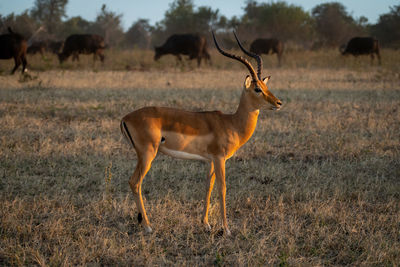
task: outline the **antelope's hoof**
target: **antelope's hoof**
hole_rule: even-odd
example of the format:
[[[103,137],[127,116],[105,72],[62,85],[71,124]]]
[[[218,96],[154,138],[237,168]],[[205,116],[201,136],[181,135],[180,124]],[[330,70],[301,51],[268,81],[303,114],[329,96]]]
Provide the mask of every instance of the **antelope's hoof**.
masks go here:
[[[231,236],[231,231],[227,228],[225,229],[224,230],[224,234],[227,236]]]
[[[152,233],[152,228],[149,226],[144,226],[146,234],[147,233],[148,234]]]

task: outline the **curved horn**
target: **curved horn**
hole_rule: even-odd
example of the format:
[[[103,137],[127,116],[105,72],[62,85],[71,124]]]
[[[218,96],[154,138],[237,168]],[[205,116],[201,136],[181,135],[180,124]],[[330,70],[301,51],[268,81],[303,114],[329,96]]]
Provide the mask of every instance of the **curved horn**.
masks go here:
[[[219,52],[223,55],[230,58],[235,59],[243,63],[248,69],[249,70],[253,80],[256,81],[257,81],[257,77],[256,73],[254,69],[251,65],[249,61],[246,60],[248,59],[243,58],[243,57],[231,54],[224,51],[220,48],[217,42],[213,30],[212,32],[214,42]]]
[[[237,41],[239,46],[243,52],[247,55],[256,59],[257,63],[257,73],[258,79],[262,80],[261,79],[262,63],[262,58],[257,54],[247,51],[241,44],[241,43],[238,38],[235,32],[233,32],[235,37]]]

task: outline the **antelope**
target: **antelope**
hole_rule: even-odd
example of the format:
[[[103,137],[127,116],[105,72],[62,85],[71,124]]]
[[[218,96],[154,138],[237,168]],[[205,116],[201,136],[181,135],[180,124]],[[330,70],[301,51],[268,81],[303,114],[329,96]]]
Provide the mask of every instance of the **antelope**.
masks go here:
[[[139,224],[143,223],[146,232],[151,233],[152,229],[144,207],[141,192],[142,182],[158,152],[177,158],[200,160],[208,163],[208,172],[206,184],[205,204],[202,215],[202,222],[207,230],[211,229],[208,220],[208,212],[211,194],[216,178],[219,189],[220,212],[224,232],[227,236],[231,234],[227,224],[225,197],[226,197],[225,166],[226,160],[233,156],[236,151],[249,140],[255,130],[260,108],[267,106],[270,110],[279,110],[283,103],[268,90],[267,83],[271,76],[261,79],[262,61],[261,57],[244,49],[235,33],[235,37],[240,48],[247,55],[256,59],[258,68],[256,72],[248,60],[240,56],[223,51],[219,46],[213,31],[212,33],[215,45],[219,52],[226,57],[234,59],[245,65],[251,74],[245,77],[244,86],[237,111],[233,114],[225,114],[219,111],[194,112],[165,107],[145,107],[134,111],[124,116],[121,121],[120,127],[123,135],[137,152],[137,163],[136,168],[128,183],[133,193],[138,211],[138,218]]]

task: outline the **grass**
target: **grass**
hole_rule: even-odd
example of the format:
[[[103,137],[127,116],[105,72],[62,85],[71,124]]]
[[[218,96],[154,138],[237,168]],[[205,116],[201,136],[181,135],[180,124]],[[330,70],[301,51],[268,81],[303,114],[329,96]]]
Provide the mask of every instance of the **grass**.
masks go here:
[[[93,55],[80,55],[80,62],[72,62],[70,57],[60,66],[57,56],[46,52],[43,58],[40,54],[27,56],[28,64],[28,68],[35,71],[62,70],[62,71],[75,70],[88,70],[96,72],[101,71],[149,71],[154,70],[161,71],[166,69],[176,71],[190,71],[197,70],[197,64],[196,60],[188,61],[186,56],[181,64],[178,62],[175,56],[170,55],[166,55],[160,58],[159,61],[154,61],[154,50],[141,50],[137,49],[125,50],[109,49],[105,51],[105,62],[103,65],[99,60],[93,61]],[[286,69],[296,69],[300,68],[311,69],[315,68],[322,69],[337,69],[349,68],[353,70],[360,71],[371,68],[375,68],[378,64],[376,57],[372,63],[369,56],[361,56],[357,57],[340,55],[339,51],[335,49],[323,49],[318,51],[298,50],[291,50],[283,52],[282,67]],[[202,64],[202,68],[222,70],[231,69],[237,70],[244,69],[241,65],[219,54],[216,49],[210,48],[209,52],[211,56],[212,66]],[[381,69],[389,72],[400,73],[400,53],[398,50],[386,49],[381,49],[382,64]],[[276,55],[262,55],[265,67],[278,67],[278,61]],[[13,60],[0,60],[0,71],[7,73],[11,70],[14,65]],[[239,51],[231,51],[237,54],[242,53]]]
[[[148,236],[136,222],[137,211],[127,182],[134,169],[136,155],[119,133],[119,120],[125,114],[137,108],[150,105],[172,106],[192,110],[220,110],[233,113],[237,106],[246,71],[240,65],[217,59],[212,67],[192,68],[169,67],[168,60],[139,69],[123,71],[125,62],[92,71],[90,57],[73,71],[73,65],[43,72],[33,66],[29,77],[0,75],[0,265],[39,265],[43,266],[100,265],[283,265],[374,265],[397,266],[400,261],[400,94],[398,65],[390,61],[381,66],[363,67],[350,57],[345,68],[337,67],[333,56],[332,67],[319,65],[320,52],[315,52],[309,64],[304,66],[266,67],[264,74],[272,76],[269,86],[272,92],[285,103],[280,112],[262,111],[255,134],[226,164],[228,221],[232,232],[232,237],[222,236],[220,231],[218,195],[214,189],[210,210],[211,233],[204,231],[200,223],[205,188],[206,166],[202,162],[179,160],[161,155],[157,157],[143,184],[145,203],[154,232]],[[302,55],[294,56],[293,62],[301,62]],[[367,57],[358,61],[370,63]]]

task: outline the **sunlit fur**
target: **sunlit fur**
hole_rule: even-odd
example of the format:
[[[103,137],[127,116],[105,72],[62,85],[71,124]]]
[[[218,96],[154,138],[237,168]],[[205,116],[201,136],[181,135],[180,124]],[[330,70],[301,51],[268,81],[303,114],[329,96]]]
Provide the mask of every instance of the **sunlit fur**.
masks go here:
[[[136,169],[129,182],[139,211],[139,217],[143,219],[143,223],[147,232],[151,231],[149,220],[146,214],[141,195],[141,185],[144,177],[150,168],[151,163],[159,151],[174,157],[190,159],[197,159],[209,162],[209,170],[207,178],[205,203],[202,220],[207,229],[211,228],[208,222],[208,211],[211,193],[216,178],[219,189],[220,211],[223,222],[224,231],[228,236],[230,232],[227,224],[225,198],[226,194],[225,173],[225,161],[234,155],[237,150],[250,139],[255,129],[259,113],[259,109],[265,106],[274,110],[278,110],[282,103],[268,90],[267,83],[270,77],[264,78],[261,82],[262,61],[260,56],[249,52],[243,47],[235,33],[235,37],[241,50],[247,55],[256,59],[257,63],[257,74],[248,60],[242,57],[227,52],[220,48],[213,32],[212,33],[214,42],[218,50],[222,55],[240,62],[246,66],[251,75],[246,77],[243,90],[237,110],[234,114],[224,114],[220,111],[206,112],[193,112],[170,108],[156,107],[146,107],[135,111],[125,116],[121,122],[121,129],[125,137],[128,137],[136,151],[138,158]]]
[[[249,75],[246,79],[245,89],[247,87],[247,91],[251,92],[254,98],[253,103],[255,108],[259,109],[265,106],[266,104],[269,109],[276,110],[280,109],[280,102],[269,90],[267,84],[270,78],[270,76],[267,77],[263,79],[263,81],[258,80],[256,81],[251,81]],[[257,87],[259,88],[263,91],[257,93],[254,89]],[[246,83],[250,83],[249,85]]]
[[[262,80],[253,81],[248,75],[245,80],[244,87],[237,110],[234,114],[224,114],[220,111],[202,112],[192,112],[172,108],[158,107],[146,107],[129,113],[121,120],[121,128],[124,134],[132,144],[136,151],[138,158],[136,169],[129,181],[130,186],[133,192],[136,204],[143,219],[143,224],[147,232],[151,232],[150,224],[143,203],[141,192],[141,185],[144,178],[158,152],[164,153],[173,157],[202,160],[209,163],[209,169],[207,181],[204,211],[202,220],[205,226],[209,229],[208,218],[208,211],[211,193],[216,177],[219,190],[221,213],[225,233],[230,234],[227,222],[225,203],[226,188],[225,179],[225,161],[234,155],[237,150],[250,139],[255,129],[260,108],[279,109],[282,103],[268,90],[267,84],[269,77]],[[261,89],[260,93],[255,91],[256,87]]]

